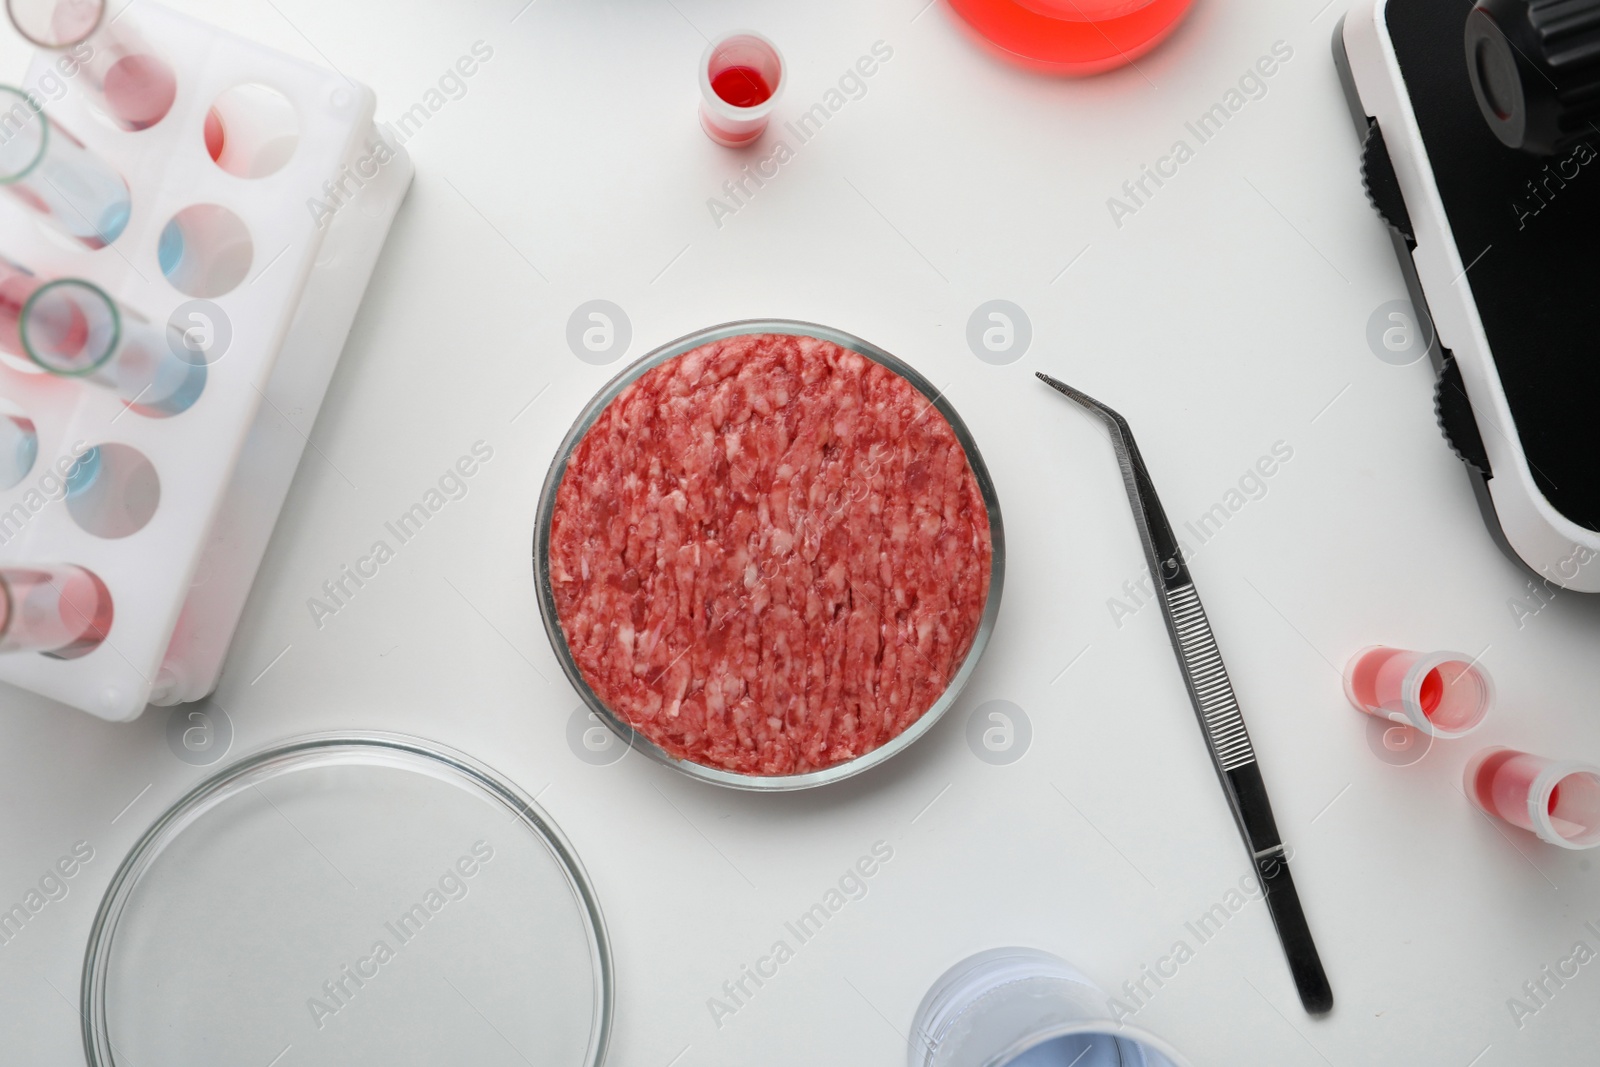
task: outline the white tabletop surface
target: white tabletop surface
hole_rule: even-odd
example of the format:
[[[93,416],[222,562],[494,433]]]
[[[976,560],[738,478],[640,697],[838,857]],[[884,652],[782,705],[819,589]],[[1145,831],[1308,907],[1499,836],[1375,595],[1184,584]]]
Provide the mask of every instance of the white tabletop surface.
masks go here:
[[[494,54],[407,144],[417,168],[276,531],[216,696],[234,727],[230,756],[311,730],[368,729],[417,733],[474,753],[541,797],[589,867],[614,938],[619,1000],[611,1063],[633,1065],[902,1063],[911,1014],[933,978],[963,955],[1018,943],[1060,953],[1114,992],[1185,940],[1195,953],[1136,1015],[1200,1064],[1508,1064],[1589,1062],[1600,1039],[1600,966],[1585,966],[1519,1027],[1507,1003],[1600,926],[1600,877],[1593,860],[1489,823],[1459,793],[1462,765],[1489,743],[1600,761],[1600,603],[1565,595],[1521,624],[1508,605],[1526,583],[1489,541],[1461,468],[1434,428],[1429,365],[1382,362],[1365,339],[1369,316],[1405,293],[1390,245],[1361,193],[1354,135],[1328,51],[1341,0],[1202,0],[1172,41],[1130,69],[1080,82],[1009,69],[972,47],[943,6],[920,0],[574,0],[346,3],[187,0],[178,6],[374,86],[381,117],[396,118],[481,40]],[[806,794],[761,797],[705,786],[632,753],[609,767],[582,762],[566,741],[575,698],[547,644],[535,603],[528,549],[540,480],[577,410],[619,367],[580,362],[564,340],[569,315],[593,298],[616,302],[633,326],[628,358],[710,323],[766,315],[829,323],[897,353],[946,390],[979,441],[1002,501],[1008,556],[1003,607],[988,651],[962,700],[928,737],[875,773]],[[205,773],[168,749],[168,710],[117,726],[9,689],[0,695],[0,902],[8,905],[80,839],[96,857],[0,954],[0,1063],[46,1067],[82,1062],[75,1002],[84,942],[99,897],[124,851],[159,812]],[[1264,907],[1251,901],[1204,945],[1187,928],[1249,871],[1153,605],[1116,619],[1109,602],[1145,568],[1106,434],[1032,379],[1035,369],[1063,376],[1125,412],[1177,523],[1205,514],[1276,446],[1289,458],[1191,560],[1250,727],[1338,1005],[1325,1020],[1302,1013]],[[717,148],[697,129],[695,69],[707,36],[748,25],[780,42],[792,72],[777,118],[795,119],[881,40],[894,54],[749,203],[717,225],[706,202],[754,156]],[[1499,684],[1499,707],[1481,731],[1404,767],[1380,760],[1341,691],[1340,668],[1356,649],[1375,642],[1478,653]],[[335,616],[315,623],[307,602],[479,440],[495,454],[454,501]],[[894,852],[868,888],[720,1027],[707,1004],[878,841]],[[1119,228],[1106,205],[1280,40],[1294,52],[1253,100]],[[965,339],[973,309],[998,297],[1026,310],[1032,348],[1008,366],[979,361]],[[971,711],[998,698],[1024,709],[1033,737],[1020,761],[991,766],[966,741]],[[25,58],[7,33],[8,70]]]

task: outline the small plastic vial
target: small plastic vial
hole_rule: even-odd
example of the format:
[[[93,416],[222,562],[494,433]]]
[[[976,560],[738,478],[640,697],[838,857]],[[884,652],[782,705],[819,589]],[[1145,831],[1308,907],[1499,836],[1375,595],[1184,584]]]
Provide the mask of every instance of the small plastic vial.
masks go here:
[[[1484,668],[1469,657],[1453,652],[1424,653],[1373,645],[1356,654],[1345,670],[1345,693],[1352,704],[1361,712],[1412,727],[1438,738],[1460,738],[1482,724],[1494,700],[1493,683]]]
[[[701,126],[714,142],[727,147],[742,147],[758,140],[767,127],[770,115],[783,90],[787,68],[777,47],[765,37],[752,31],[740,31],[712,41],[703,55],[699,78],[702,97],[700,108]]]
[[[1486,813],[1512,825],[1530,831],[1548,843],[1570,849],[1588,849],[1600,844],[1600,767],[1572,761],[1558,761],[1507,748],[1497,747],[1481,751],[1469,762],[1464,775],[1464,790],[1473,803]]]

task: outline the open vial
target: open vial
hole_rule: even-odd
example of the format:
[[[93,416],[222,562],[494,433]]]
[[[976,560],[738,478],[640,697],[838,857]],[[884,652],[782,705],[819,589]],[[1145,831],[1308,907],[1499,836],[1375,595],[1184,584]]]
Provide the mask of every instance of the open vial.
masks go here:
[[[937,980],[916,1011],[909,1048],[908,1067],[1186,1067],[1187,1061],[1161,1040],[1110,1015],[1107,995],[1075,968],[1056,956],[1030,948],[1001,948],[980,953],[958,963]]]
[[[766,129],[770,115],[783,90],[787,67],[776,45],[762,35],[749,30],[727,35],[709,44],[702,58],[699,78],[702,97],[700,108],[701,126],[714,142],[727,147],[741,147],[755,142]]]
[[[39,285],[22,308],[17,333],[26,356],[51,375],[81,378],[111,390],[137,412],[154,417],[174,416],[190,408],[202,393],[208,373],[203,355],[192,350],[174,325],[158,328],[120,304],[91,282],[68,278]]]
[[[1537,835],[1542,841],[1568,849],[1585,849],[1600,846],[1600,767],[1572,761],[1559,761],[1497,746],[1480,752],[1469,762],[1464,775],[1465,792],[1472,802],[1487,814]]]
[[[110,628],[113,616],[112,598],[103,582],[86,568],[70,565],[0,567],[0,653],[37,652],[64,659],[85,655],[101,645]]]
[[[600,909],[583,868],[559,829],[528,794],[468,756],[421,740],[390,735],[322,735],[294,740],[250,755],[200,783],[161,815],[137,842],[112,877],[91,929],[81,990],[88,1067],[217,1067],[222,1064],[342,1067],[351,1064],[537,1064],[541,1067],[596,1067],[605,1059],[614,1005],[612,962]]]
[[[1484,668],[1470,657],[1450,652],[1423,653],[1374,645],[1355,654],[1345,670],[1345,692],[1352,705],[1363,713],[1412,727],[1434,737],[1447,739],[1465,736],[1483,722],[1494,700],[1493,682]]]

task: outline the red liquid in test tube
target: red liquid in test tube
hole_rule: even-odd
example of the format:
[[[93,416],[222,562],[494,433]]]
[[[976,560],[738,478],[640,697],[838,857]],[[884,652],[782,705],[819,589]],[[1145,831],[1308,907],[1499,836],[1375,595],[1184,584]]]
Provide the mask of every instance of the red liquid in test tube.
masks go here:
[[[8,13],[15,28],[26,38],[42,48],[65,53],[59,62],[77,87],[102,112],[125,130],[136,131],[151,127],[167,115],[176,98],[177,82],[172,68],[148,42],[137,26],[137,13],[129,14],[128,5],[109,17],[104,0],[7,0]]]
[[[165,62],[151,54],[128,54],[117,59],[105,71],[103,81],[103,102],[105,110],[121,125],[132,132],[152,126],[168,113],[176,96],[176,78],[172,70]]]
[[[0,568],[0,653],[21,652],[40,652],[62,658],[70,658],[90,652],[102,642],[111,627],[113,612],[112,600],[104,583],[90,571],[70,564],[45,566]]]

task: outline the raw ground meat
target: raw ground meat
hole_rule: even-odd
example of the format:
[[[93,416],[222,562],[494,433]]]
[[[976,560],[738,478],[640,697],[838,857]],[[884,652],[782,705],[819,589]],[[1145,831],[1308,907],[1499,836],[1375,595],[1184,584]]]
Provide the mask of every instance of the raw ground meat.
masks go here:
[[[938,699],[972,647],[989,592],[992,552],[988,512],[965,454],[950,425],[905,378],[856,353],[813,337],[746,335],[706,344],[643,374],[604,410],[570,457],[553,509],[549,567],[560,624],[582,677],[608,707],[672,756],[746,775],[791,775],[835,765],[877,748],[905,730]]]

